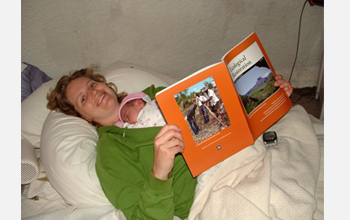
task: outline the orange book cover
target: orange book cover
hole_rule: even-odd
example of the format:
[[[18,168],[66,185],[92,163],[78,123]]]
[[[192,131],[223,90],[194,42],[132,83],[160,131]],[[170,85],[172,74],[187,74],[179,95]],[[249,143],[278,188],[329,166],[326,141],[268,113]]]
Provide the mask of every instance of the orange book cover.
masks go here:
[[[175,124],[182,128],[182,134],[184,138],[185,150],[183,155],[191,172],[194,177],[239,151],[253,144],[258,137],[281,117],[288,112],[292,104],[285,91],[273,85],[275,73],[271,63],[256,33],[253,33],[223,56],[222,62],[206,67],[170,86],[156,94],[156,100],[168,124]]]

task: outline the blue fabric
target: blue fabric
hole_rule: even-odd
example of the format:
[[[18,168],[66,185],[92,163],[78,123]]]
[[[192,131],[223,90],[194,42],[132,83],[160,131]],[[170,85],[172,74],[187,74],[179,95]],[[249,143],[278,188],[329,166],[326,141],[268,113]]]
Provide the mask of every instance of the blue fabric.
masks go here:
[[[44,83],[52,79],[52,78],[48,76],[45,72],[42,71],[37,67],[27,63],[22,62],[28,66],[22,71],[21,76],[21,102],[22,102],[32,93]]]

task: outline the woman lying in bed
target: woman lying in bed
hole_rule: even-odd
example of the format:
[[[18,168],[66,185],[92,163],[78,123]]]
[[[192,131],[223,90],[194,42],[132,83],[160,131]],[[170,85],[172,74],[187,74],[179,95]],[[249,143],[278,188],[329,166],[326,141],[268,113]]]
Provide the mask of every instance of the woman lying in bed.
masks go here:
[[[196,184],[196,179],[192,177],[181,154],[185,148],[179,126],[169,124],[162,127],[154,127],[138,129],[125,129],[114,126],[119,120],[119,104],[127,94],[118,92],[117,87],[112,83],[107,83],[104,76],[94,73],[92,69],[87,68],[77,71],[70,75],[63,76],[58,82],[55,88],[48,96],[48,108],[62,112],[66,114],[80,117],[98,127],[99,140],[97,145],[96,171],[105,195],[116,208],[122,210],[127,219],[173,219],[174,214],[182,219],[188,216],[193,201]],[[281,75],[277,75],[275,85],[284,88],[289,97],[293,90],[290,84],[283,79]]]

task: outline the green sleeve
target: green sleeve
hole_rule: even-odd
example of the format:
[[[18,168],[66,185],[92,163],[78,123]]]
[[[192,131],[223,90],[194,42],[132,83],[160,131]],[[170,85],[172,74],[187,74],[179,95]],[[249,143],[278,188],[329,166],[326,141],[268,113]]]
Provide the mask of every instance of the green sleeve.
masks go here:
[[[103,191],[111,203],[118,209],[122,210],[127,219],[173,219],[174,211],[173,174],[168,175],[170,178],[166,181],[160,180],[154,177],[151,171],[152,167],[154,154],[153,147],[153,138],[155,135],[147,133],[150,129],[143,129],[144,141],[141,146],[136,146],[135,137],[131,140],[123,138],[119,135],[111,133],[107,133],[101,136],[97,146],[96,171],[100,181]],[[147,136],[152,137],[147,140]],[[130,144],[134,148],[129,148]]]
[[[156,87],[152,84],[152,85],[148,87],[141,92],[143,92],[148,95],[149,95],[152,100],[156,98],[155,97],[156,93],[166,88],[167,87],[162,86]]]

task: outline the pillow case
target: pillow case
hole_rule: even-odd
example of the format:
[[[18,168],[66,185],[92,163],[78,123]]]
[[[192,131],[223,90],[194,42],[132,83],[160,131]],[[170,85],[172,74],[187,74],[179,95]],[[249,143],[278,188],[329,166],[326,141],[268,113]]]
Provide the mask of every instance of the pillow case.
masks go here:
[[[59,112],[51,111],[48,116],[43,126],[42,137],[41,157],[43,168],[52,187],[62,196],[66,203],[70,205],[81,204],[105,205],[109,204],[100,186],[95,170],[96,144],[98,137],[96,129],[84,120],[74,116],[68,116]]]
[[[153,84],[156,87],[163,86],[167,86],[176,82],[177,80],[174,79],[165,75],[160,74],[151,70],[132,64],[124,62],[117,62],[102,70],[103,71],[99,72],[105,76],[108,82],[112,82],[116,84],[118,88],[119,92],[124,91],[130,93],[139,92]]]
[[[51,111],[46,118],[41,136],[41,158],[45,172],[52,186],[64,199],[69,205],[82,204],[86,206],[97,205],[110,204],[106,198],[100,186],[95,169],[96,153],[95,148],[98,137],[96,129],[81,118],[66,115],[55,111]],[[170,84],[167,81],[162,79],[159,74],[155,74],[145,69],[137,68],[129,68],[131,64],[118,62],[101,72],[106,78],[108,82],[113,82],[117,85],[119,92],[124,91],[131,93],[142,90],[152,84],[159,86],[166,86]]]
[[[47,103],[46,95],[55,87],[56,83],[57,85],[58,78],[42,84],[38,89],[37,89],[21,103],[21,137],[26,139],[36,148],[40,148],[40,140],[42,128],[45,120],[50,110],[46,107]]]

